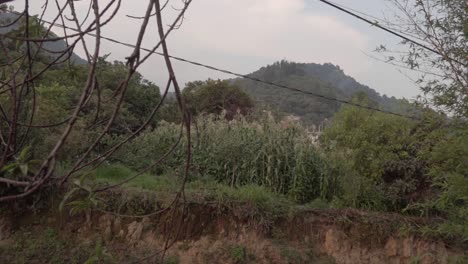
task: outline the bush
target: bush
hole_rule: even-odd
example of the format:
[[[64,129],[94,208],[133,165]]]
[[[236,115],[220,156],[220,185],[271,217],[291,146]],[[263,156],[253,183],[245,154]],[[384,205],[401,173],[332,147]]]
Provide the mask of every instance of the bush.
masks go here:
[[[338,165],[333,167],[340,176],[343,194],[333,201],[333,205],[339,207],[355,207],[365,209],[403,212],[428,216],[438,216],[446,219],[442,224],[431,227],[433,232],[451,239],[461,239],[465,244],[468,240],[468,127],[466,121],[449,119],[429,111],[424,113],[422,120],[417,122],[402,118],[345,106],[337,115],[330,126],[325,131],[321,139],[330,163]]]
[[[177,142],[180,131],[180,125],[164,122],[162,122],[155,130],[147,130],[143,132],[138,136],[117,150],[110,159],[112,163],[119,162],[130,168],[137,170],[147,169],[150,166],[170,150],[173,145]],[[169,171],[184,163],[185,155],[184,148],[178,147],[168,158],[150,170],[151,173],[157,174],[161,174],[166,171]],[[106,137],[105,144],[111,146],[121,141],[124,136],[118,136],[117,135]]]
[[[344,191],[342,201],[344,206],[349,206],[368,209],[387,210],[401,210],[409,204],[414,194],[424,186],[425,180],[425,165],[424,160],[418,159],[417,155],[419,150],[412,136],[412,130],[415,124],[411,120],[381,113],[375,113],[354,107],[346,106],[337,114],[331,124],[324,132],[321,141],[324,146],[329,160],[337,165],[336,170],[340,175],[341,183]]]
[[[443,216],[448,220],[437,227],[437,232],[442,235],[450,239],[460,238],[465,245],[468,245],[468,125],[462,121],[461,125],[454,123],[450,126],[445,128],[447,131],[444,136],[439,141],[428,153],[431,166],[429,172],[433,187],[439,195],[420,205],[424,210],[426,214],[432,213],[436,213]]]

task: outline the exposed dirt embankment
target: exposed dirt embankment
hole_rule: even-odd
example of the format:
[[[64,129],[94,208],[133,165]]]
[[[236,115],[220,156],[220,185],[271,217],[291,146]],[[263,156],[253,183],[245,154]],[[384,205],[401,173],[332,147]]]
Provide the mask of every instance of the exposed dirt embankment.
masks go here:
[[[74,241],[73,245],[100,240],[117,263],[129,263],[140,260],[144,263],[158,263],[152,258],[141,259],[163,249],[168,233],[174,243],[167,252],[169,263],[354,263],[454,263],[462,255],[461,250],[452,249],[443,242],[426,240],[410,235],[402,236],[396,227],[407,221],[414,222],[395,215],[370,214],[352,210],[322,210],[303,212],[295,216],[278,218],[273,222],[263,222],[258,219],[241,217],[236,211],[224,210],[209,205],[193,205],[188,207],[183,217],[181,213],[164,212],[153,217],[132,218],[103,213],[70,217],[51,212],[20,217],[9,217],[3,216],[0,220],[0,263],[15,263],[15,255],[11,253],[18,237],[25,232],[32,238],[40,235],[43,230],[57,230],[58,236],[68,241]],[[47,263],[47,258],[52,252],[35,253],[36,257],[28,263]],[[63,245],[61,254],[73,254]],[[20,250],[29,250],[26,246]],[[71,259],[67,263],[74,263]]]

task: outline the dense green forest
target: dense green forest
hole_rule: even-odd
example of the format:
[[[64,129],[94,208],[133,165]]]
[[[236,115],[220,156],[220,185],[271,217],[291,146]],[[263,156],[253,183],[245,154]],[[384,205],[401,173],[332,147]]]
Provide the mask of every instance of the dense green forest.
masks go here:
[[[0,55],[0,65],[10,64],[18,69],[17,73],[5,66],[0,67],[1,94],[0,152],[3,157],[0,169],[0,198],[29,192],[29,186],[25,182],[35,182],[36,175],[66,130],[75,105],[81,100],[81,89],[92,81],[94,90],[86,94],[87,98],[54,161],[50,182],[24,199],[15,199],[6,210],[26,211],[47,208],[51,196],[58,196],[60,210],[66,210],[73,215],[94,211],[109,211],[120,214],[145,215],[161,205],[161,201],[135,207],[133,199],[117,205],[115,200],[105,200],[105,193],[114,187],[135,192],[149,192],[178,197],[181,186],[185,187],[184,199],[210,204],[248,204],[248,217],[269,226],[277,216],[291,213],[291,208],[328,210],[351,208],[367,211],[398,214],[427,220],[424,225],[407,227],[413,233],[431,239],[441,239],[468,251],[468,126],[463,104],[456,101],[458,111],[442,111],[431,105],[423,105],[383,95],[347,76],[340,67],[329,63],[321,65],[281,61],[265,67],[249,75],[256,78],[355,103],[364,107],[345,105],[338,102],[301,94],[244,79],[194,81],[186,84],[180,95],[170,95],[136,71],[127,80],[129,64],[100,57],[95,65],[95,74],[90,82],[89,73],[93,67],[74,55],[69,60],[50,66],[35,79],[29,90],[18,84],[23,77],[37,73],[56,58],[48,52],[40,53],[35,64],[29,67],[20,60],[10,62],[21,54],[25,44],[19,37],[16,41],[5,41],[4,49],[10,51],[8,56]],[[465,91],[466,87],[455,82],[439,105],[447,108],[454,88]],[[310,127],[326,121],[325,129],[317,141]],[[7,33],[18,38],[23,30],[21,26],[12,26]],[[363,107],[377,108],[410,116],[406,117],[370,110]],[[284,121],[284,114],[299,116],[301,121]],[[59,51],[67,44],[58,43],[47,47]],[[19,93],[23,98],[16,103],[17,94],[10,92],[21,86]],[[449,80],[444,79],[438,88],[440,94]],[[41,35],[41,25],[32,25],[37,30]],[[123,93],[122,81],[128,86]],[[18,122],[12,122],[9,117],[15,117]],[[174,205],[165,200],[163,205]]]

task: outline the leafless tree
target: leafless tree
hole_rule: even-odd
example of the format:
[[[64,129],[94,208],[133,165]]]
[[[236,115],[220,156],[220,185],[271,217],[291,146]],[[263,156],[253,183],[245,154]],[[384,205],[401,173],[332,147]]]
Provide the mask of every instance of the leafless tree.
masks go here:
[[[146,128],[156,116],[164,101],[170,88],[174,88],[183,121],[178,141],[162,157],[157,157],[153,164],[144,170],[131,176],[119,183],[90,191],[98,193],[104,192],[129,182],[160,163],[173,152],[185,135],[188,144],[184,180],[171,206],[149,215],[155,215],[177,207],[185,208],[185,199],[184,188],[190,166],[191,155],[190,132],[190,117],[181,94],[181,90],[171,60],[166,39],[173,31],[181,26],[186,12],[192,0],[181,0],[182,8],[177,9],[178,15],[165,30],[162,12],[170,1],[166,1],[161,5],[160,0],[148,0],[144,15],[131,17],[140,25],[133,49],[126,59],[127,72],[117,86],[111,103],[113,107],[110,116],[99,132],[69,170],[62,175],[56,175],[55,171],[57,157],[61,149],[66,145],[71,133],[75,130],[83,109],[88,106],[92,96],[100,95],[99,82],[97,75],[98,60],[102,55],[101,43],[103,38],[101,33],[103,28],[116,17],[121,8],[121,0],[110,0],[102,7],[102,1],[88,0],[88,12],[84,18],[80,18],[76,12],[75,1],[69,0],[63,2],[43,0],[43,10],[39,17],[33,17],[30,10],[29,0],[24,0],[25,9],[21,12],[13,12],[4,7],[0,12],[14,14],[15,20],[0,25],[0,29],[24,23],[23,30],[20,35],[5,33],[0,36],[0,51],[6,62],[0,68],[6,78],[0,79],[0,95],[8,99],[0,101],[0,186],[8,190],[5,195],[0,195],[0,202],[12,202],[32,195],[49,186],[64,187],[82,170],[99,166],[116,151]],[[161,99],[156,103],[144,122],[134,131],[99,155],[93,152],[107,134],[121,112],[122,105],[126,96],[130,80],[138,70],[158,48],[162,49],[169,78]],[[38,107],[36,97],[37,80],[55,65],[69,61],[75,48],[81,44],[87,63],[86,81],[81,88],[79,99],[68,116],[63,121],[55,123],[37,123],[36,114]],[[12,165],[24,149],[24,143],[34,130],[53,128],[61,129],[61,134],[47,155],[43,157],[38,170],[13,179],[4,176],[1,172]],[[165,252],[174,242],[173,237],[177,238],[182,222],[177,222],[171,227],[164,248],[149,257],[160,256],[164,257]],[[141,44],[149,31],[155,31],[159,37],[150,51],[143,54]],[[67,43],[67,48],[61,52],[46,50],[45,43],[62,40]],[[24,54],[14,56],[7,46],[12,41],[23,42]],[[43,51],[54,54],[52,61],[45,64],[39,63],[40,55]],[[55,6],[57,12],[51,21],[43,20],[44,15],[50,6]],[[61,28],[62,37],[51,33],[53,28]],[[39,23],[42,30],[31,32],[35,23]],[[155,18],[156,27],[151,28],[150,18]],[[0,0],[0,5],[9,2],[8,0]],[[99,113],[99,99],[95,111]],[[71,14],[70,18],[64,14]]]
[[[139,33],[134,42],[134,48],[127,58],[127,73],[115,89],[112,113],[100,132],[82,154],[78,157],[70,170],[63,175],[54,175],[58,153],[66,144],[80,117],[80,113],[89,102],[91,97],[99,92],[99,82],[96,76],[97,66],[101,53],[102,29],[115,18],[121,7],[121,0],[109,0],[104,7],[101,1],[89,0],[89,11],[85,18],[78,18],[74,1],[63,2],[44,0],[43,11],[39,18],[34,18],[30,12],[29,0],[24,0],[25,9],[21,12],[0,11],[14,13],[17,19],[1,26],[6,27],[19,23],[20,19],[24,20],[24,31],[21,36],[5,33],[0,40],[0,48],[7,62],[1,66],[1,70],[8,72],[6,79],[0,81],[0,93],[4,95],[11,107],[11,111],[7,111],[6,107],[0,103],[1,123],[0,140],[2,153],[0,153],[0,169],[5,168],[14,161],[24,147],[23,143],[32,131],[54,127],[62,128],[61,135],[42,161],[38,170],[34,173],[15,179],[4,177],[0,173],[0,184],[12,190],[8,194],[0,197],[0,202],[12,201],[29,196],[47,186],[54,185],[63,186],[80,171],[86,168],[95,168],[104,162],[108,157],[147,127],[163,103],[171,86],[175,91],[184,122],[179,140],[168,153],[157,159],[154,164],[148,167],[145,171],[162,162],[179,143],[184,134],[190,143],[190,122],[171,61],[166,40],[170,33],[179,27],[192,0],[182,1],[182,8],[178,10],[179,14],[164,32],[162,11],[169,1],[164,2],[162,8],[159,0],[148,0],[145,15],[133,18],[140,23]],[[149,57],[162,46],[169,78],[161,99],[155,106],[145,121],[135,131],[100,155],[93,157],[93,151],[109,131],[119,115],[131,79],[142,64],[146,63]],[[52,124],[36,123],[35,114],[36,108],[36,81],[53,66],[68,60],[78,45],[82,45],[87,61],[87,76],[77,103],[68,117],[60,122]],[[45,43],[60,40],[66,41],[68,47],[63,51],[55,52],[53,60],[45,65],[38,63],[41,52],[46,51],[50,53],[44,46]],[[152,30],[158,33],[159,39],[149,53],[141,54],[141,47],[144,37]],[[8,41],[21,41],[24,45],[24,54],[14,58],[7,47]],[[42,20],[46,10],[53,4],[58,11],[51,21]],[[105,187],[94,191],[101,192],[119,186],[139,176],[142,172],[112,186]],[[31,29],[34,22],[41,22],[42,29],[40,34],[32,33]],[[51,35],[52,28],[62,28],[62,36]],[[187,171],[190,163],[190,144],[188,144],[187,165]],[[155,16],[156,27],[152,29],[149,22]],[[177,199],[183,198],[184,181]],[[26,96],[32,97],[31,104],[26,103]],[[72,17],[67,17],[64,13],[69,13]],[[2,0],[0,4],[8,1]]]

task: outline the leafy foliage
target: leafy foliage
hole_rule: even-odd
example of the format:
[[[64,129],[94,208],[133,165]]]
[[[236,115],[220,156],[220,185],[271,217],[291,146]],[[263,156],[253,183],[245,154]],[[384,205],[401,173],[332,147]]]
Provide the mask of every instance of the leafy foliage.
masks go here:
[[[377,50],[385,53],[390,61],[394,61],[402,66],[418,70],[423,72],[417,81],[426,97],[423,102],[436,107],[445,112],[460,117],[466,117],[468,113],[468,74],[467,70],[468,60],[468,3],[464,0],[447,0],[443,1],[435,0],[422,1],[418,0],[391,0],[396,8],[396,21],[388,21],[400,31],[414,39],[423,40],[424,45],[432,50],[426,49],[411,42],[405,41],[400,43],[408,48],[408,52],[403,52],[398,58],[394,58],[394,53],[382,46]]]
[[[467,151],[468,142],[466,121],[458,120],[451,120],[427,110],[421,121],[412,121],[402,118],[345,106],[337,115],[322,137],[322,142],[330,162],[338,163],[337,167],[343,192],[335,201],[335,206],[349,206],[374,210],[381,210],[403,212],[428,216],[441,216],[446,220],[436,227],[429,227],[430,231],[452,239],[461,237],[463,241],[468,237],[467,212],[468,182]]]
[[[36,107],[33,124],[50,124],[52,126],[31,130],[26,143],[32,146],[31,151],[33,156],[39,158],[45,157],[62,133],[68,117],[78,101],[81,87],[85,84],[87,66],[81,65],[73,65],[65,68],[57,66],[48,71],[42,76],[35,89],[35,95],[29,96],[24,104],[29,107]],[[76,123],[59,155],[61,161],[71,161],[79,157],[103,129],[113,113],[115,107],[110,99],[116,95],[116,90],[126,73],[125,64],[118,62],[109,63],[103,57],[98,64],[97,79],[98,85],[97,89],[82,109],[79,118]],[[157,104],[161,98],[158,87],[143,78],[138,72],[131,79],[119,115],[110,129],[110,135],[127,135],[137,129],[147,120],[151,111]],[[0,96],[0,102],[7,113],[12,111],[11,101],[7,92]],[[105,150],[106,146],[101,143],[95,151],[99,152]],[[155,118],[149,122],[151,127],[156,126],[157,122]],[[0,127],[7,126],[4,122],[0,120]]]
[[[36,172],[40,164],[40,160],[35,160],[33,159],[30,151],[30,147],[26,147],[9,163],[1,168],[0,169],[0,176],[10,180],[17,181],[22,181],[27,179]],[[12,191],[9,187],[7,182],[7,188],[0,187],[0,195],[2,195]]]
[[[214,80],[209,79],[209,80],[202,82],[203,81],[190,82],[183,91],[183,95],[190,110],[194,116],[201,113],[210,114],[221,114],[224,110],[226,119],[231,119],[238,114],[247,115],[253,106],[253,102],[249,96],[237,86],[229,83],[228,81]]]
[[[369,111],[351,106],[345,106],[334,118],[331,125],[326,130],[322,138],[330,159],[340,163],[345,168],[342,172],[342,183],[345,191],[343,201],[349,206],[372,209],[395,210],[401,210],[411,201],[416,198],[415,195],[425,187],[424,163],[416,158],[418,148],[413,143],[411,134],[414,123],[407,119],[380,113],[373,113]]]
[[[429,161],[431,165],[429,173],[432,179],[432,183],[435,188],[439,190],[439,195],[422,205],[428,213],[434,210],[438,213],[442,213],[449,221],[442,224],[438,227],[438,232],[447,237],[452,238],[460,236],[464,237],[464,242],[468,244],[468,144],[468,127],[465,122],[461,126],[457,125],[451,126],[451,130],[435,145],[429,156]]]

